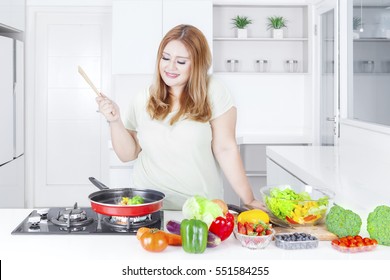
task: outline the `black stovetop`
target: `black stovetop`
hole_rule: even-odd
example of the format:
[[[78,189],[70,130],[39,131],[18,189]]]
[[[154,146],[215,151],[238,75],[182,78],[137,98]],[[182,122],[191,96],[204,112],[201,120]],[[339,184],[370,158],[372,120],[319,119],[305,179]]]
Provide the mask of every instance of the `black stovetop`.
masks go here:
[[[164,217],[163,211],[159,211],[151,214],[146,220],[139,222],[133,222],[128,225],[118,225],[110,223],[113,218],[94,212],[91,207],[77,208],[85,212],[86,216],[89,220],[85,225],[80,225],[76,223],[78,225],[63,226],[55,224],[59,212],[65,210],[65,208],[54,207],[56,208],[50,208],[45,211],[37,210],[32,211],[12,232],[12,234],[91,234],[121,234],[134,235],[139,228],[144,226],[152,228],[162,228],[164,223],[163,219]],[[118,218],[126,221],[128,217],[112,217]]]

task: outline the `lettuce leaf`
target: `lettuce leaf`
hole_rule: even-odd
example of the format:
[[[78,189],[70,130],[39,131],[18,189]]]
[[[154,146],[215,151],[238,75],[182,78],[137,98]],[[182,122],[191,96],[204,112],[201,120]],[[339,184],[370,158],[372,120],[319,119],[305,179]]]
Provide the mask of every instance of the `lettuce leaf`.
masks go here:
[[[184,218],[189,219],[196,219],[201,220],[206,223],[209,227],[216,217],[220,216],[224,216],[221,207],[207,198],[199,196],[194,196],[187,199],[183,205],[182,210]]]

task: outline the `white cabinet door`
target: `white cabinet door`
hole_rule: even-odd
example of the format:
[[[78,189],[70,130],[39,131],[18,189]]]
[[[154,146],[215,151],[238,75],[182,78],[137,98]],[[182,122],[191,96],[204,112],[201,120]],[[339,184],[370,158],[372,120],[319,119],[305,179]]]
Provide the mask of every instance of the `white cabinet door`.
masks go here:
[[[113,23],[112,26],[112,74],[150,74],[154,73],[155,67],[157,50],[162,37],[162,0],[144,0],[134,1],[114,0],[112,8]]]
[[[196,27],[202,31],[206,37],[209,44],[211,51],[213,47],[212,42],[213,14],[213,10],[212,1],[208,0],[203,0],[199,1],[189,0],[185,1],[181,0],[163,0],[163,34],[165,34],[172,28],[180,24],[187,24],[192,25]]]
[[[13,113],[13,40],[7,37],[0,36],[0,136],[0,165],[12,159],[14,150],[13,146],[14,142],[13,121],[14,118]]]
[[[25,0],[0,0],[0,26],[3,25],[6,27],[10,27],[17,30],[24,31],[25,29]]]

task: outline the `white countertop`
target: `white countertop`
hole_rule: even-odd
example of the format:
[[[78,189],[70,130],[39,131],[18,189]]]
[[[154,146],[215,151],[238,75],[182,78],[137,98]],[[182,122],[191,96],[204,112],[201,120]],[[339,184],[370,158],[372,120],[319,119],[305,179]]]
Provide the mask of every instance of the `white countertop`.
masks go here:
[[[223,242],[217,248],[207,248],[204,254],[189,254],[184,252],[181,247],[169,247],[161,253],[151,253],[143,249],[135,236],[127,235],[85,235],[81,234],[59,235],[11,235],[11,233],[27,215],[31,213],[32,209],[0,209],[0,218],[2,222],[0,229],[0,259],[4,261],[19,259],[22,255],[24,259],[41,259],[43,263],[45,260],[54,259],[61,263],[68,259],[73,261],[82,260],[132,260],[136,261],[143,260],[178,260],[182,261],[193,260],[252,260],[256,259],[269,260],[298,260],[302,259],[321,260],[326,259],[330,260],[345,259],[351,260],[382,259],[390,259],[390,247],[378,246],[375,251],[355,254],[347,254],[339,252],[333,249],[329,241],[321,241],[318,248],[305,250],[284,250],[276,247],[273,241],[265,250],[251,250],[242,247],[233,235]],[[182,220],[181,212],[164,211],[165,224],[169,219]]]
[[[267,157],[308,185],[331,189],[335,192],[334,202],[347,209],[349,209],[359,214],[362,219],[361,235],[368,236],[366,225],[368,214],[374,210],[376,206],[383,205],[390,206],[390,159],[382,155],[373,153],[368,154],[352,148],[323,146],[273,146],[267,148]]]
[[[350,207],[359,211],[371,211],[378,205],[390,205],[390,159],[379,154],[371,153],[363,153],[356,149],[341,147],[319,146],[275,146],[267,147],[267,156],[302,181],[310,185],[322,187],[331,189],[336,193],[335,202]]]
[[[278,134],[274,133],[270,134],[264,133],[248,133],[239,132],[237,135],[237,144],[287,144],[285,145],[292,144],[311,144],[312,142],[310,136],[302,134]]]

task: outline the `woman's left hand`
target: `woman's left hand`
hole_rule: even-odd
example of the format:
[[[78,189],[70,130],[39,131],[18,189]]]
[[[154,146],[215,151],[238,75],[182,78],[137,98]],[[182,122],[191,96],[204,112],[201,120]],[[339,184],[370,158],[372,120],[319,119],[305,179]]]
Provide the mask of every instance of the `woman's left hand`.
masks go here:
[[[255,209],[260,209],[264,211],[268,211],[267,210],[264,204],[264,203],[261,202],[257,200],[253,200],[253,201],[247,204],[245,204],[248,208]]]

